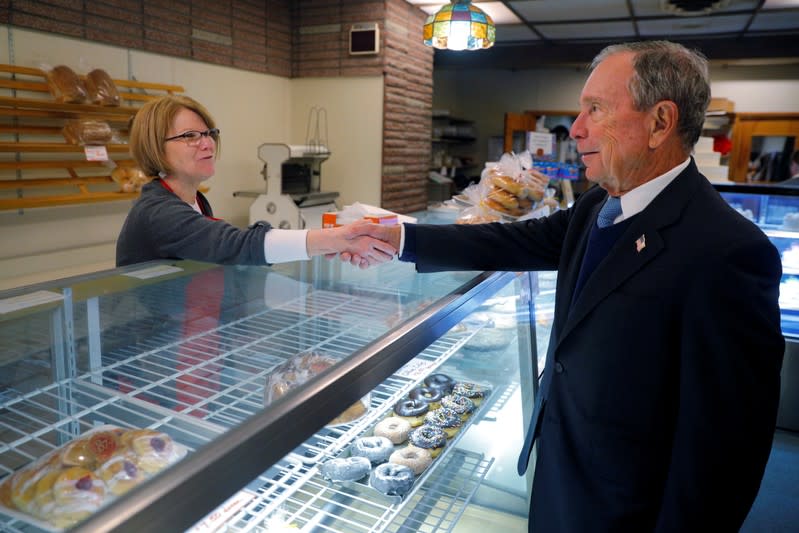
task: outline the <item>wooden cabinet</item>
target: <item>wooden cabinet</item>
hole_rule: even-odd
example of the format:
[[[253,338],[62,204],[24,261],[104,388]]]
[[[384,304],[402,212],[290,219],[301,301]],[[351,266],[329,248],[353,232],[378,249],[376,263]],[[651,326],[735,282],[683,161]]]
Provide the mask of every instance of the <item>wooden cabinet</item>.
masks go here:
[[[130,199],[139,194],[122,192],[119,187],[111,178],[111,170],[118,164],[132,165],[127,144],[128,125],[141,103],[161,95],[184,92],[181,86],[126,80],[113,80],[121,97],[121,106],[107,106],[55,102],[50,94],[44,71],[36,68],[0,64],[0,210],[20,209]],[[68,120],[104,120],[115,133],[113,141],[105,146],[109,161],[89,161],[82,145],[68,143],[62,129]]]
[[[535,131],[537,122],[541,116],[576,117],[579,113],[578,111],[550,110],[537,110],[533,111],[526,111],[522,113],[505,113],[504,124],[504,133],[503,152],[517,151],[514,147],[514,138],[518,139],[519,134],[523,135],[529,131]]]
[[[731,137],[732,145],[729,160],[729,180],[736,182],[747,182],[750,162],[761,154],[757,146],[759,137],[784,137],[786,143],[794,142],[792,147],[788,146],[783,151],[788,153],[799,148],[799,113],[735,113]]]

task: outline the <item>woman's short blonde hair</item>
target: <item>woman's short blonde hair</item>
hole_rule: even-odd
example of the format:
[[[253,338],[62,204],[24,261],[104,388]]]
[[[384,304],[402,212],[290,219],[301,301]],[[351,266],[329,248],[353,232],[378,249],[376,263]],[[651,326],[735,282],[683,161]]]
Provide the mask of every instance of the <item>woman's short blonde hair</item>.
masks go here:
[[[198,114],[206,124],[208,128],[216,128],[215,122],[205,107],[194,99],[184,95],[167,95],[147,102],[138,110],[132,121],[129,136],[130,152],[140,169],[148,176],[156,176],[162,172],[169,174],[173,169],[169,168],[165,155],[165,140],[169,135],[169,131],[179,111],[183,109],[188,109]],[[221,139],[218,137],[215,155],[218,159],[221,149]]]

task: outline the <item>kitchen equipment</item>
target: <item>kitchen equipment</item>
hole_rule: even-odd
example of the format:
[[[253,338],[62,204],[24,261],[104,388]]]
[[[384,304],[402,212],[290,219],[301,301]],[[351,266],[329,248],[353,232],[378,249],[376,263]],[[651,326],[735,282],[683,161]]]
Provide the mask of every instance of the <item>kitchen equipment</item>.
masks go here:
[[[323,213],[338,210],[335,201],[340,193],[321,190],[321,164],[330,157],[331,153],[325,145],[319,144],[293,145],[278,143],[264,143],[258,147],[258,157],[264,164],[262,171],[266,187],[261,191],[236,191],[233,196],[256,198],[249,210],[249,222],[266,221],[276,228],[289,229],[321,228],[321,217]]]

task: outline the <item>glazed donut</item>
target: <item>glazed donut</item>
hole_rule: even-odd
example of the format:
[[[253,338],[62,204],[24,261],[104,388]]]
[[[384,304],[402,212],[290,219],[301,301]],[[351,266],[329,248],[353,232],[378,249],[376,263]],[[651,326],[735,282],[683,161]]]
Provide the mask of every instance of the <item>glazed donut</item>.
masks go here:
[[[144,472],[150,474],[158,472],[170,464],[176,456],[172,439],[164,433],[148,429],[143,429],[139,430],[132,430],[124,433],[120,440],[123,446],[128,446],[138,455],[137,464]]]
[[[412,445],[421,448],[429,450],[432,458],[436,458],[443,449],[446,444],[446,436],[444,432],[441,428],[434,426],[425,424],[413,430],[409,435],[409,440]]]
[[[449,394],[454,386],[456,382],[446,374],[436,373],[427,376],[424,380],[424,384],[429,387],[441,389],[443,390],[444,394]]]
[[[425,418],[425,425],[430,425],[438,427],[442,429],[447,437],[448,438],[452,438],[459,430],[462,424],[462,420],[459,414],[449,408],[441,407],[441,408],[428,412]]]
[[[440,401],[444,394],[442,389],[425,386],[417,386],[408,393],[408,397],[413,400],[420,400],[428,403],[431,409],[437,409],[440,405]]]
[[[349,481],[356,481],[364,478],[369,474],[371,467],[371,463],[368,458],[360,456],[353,456],[345,458],[334,458],[323,463],[320,467],[320,472],[324,478],[334,482]]]
[[[454,395],[458,395],[470,398],[476,407],[480,405],[483,399],[487,394],[487,389],[475,383],[463,382],[458,382],[454,387],[452,393]]]
[[[428,403],[420,400],[414,400],[406,397],[395,404],[394,409],[394,413],[400,417],[405,419],[410,423],[412,427],[416,427],[422,424],[424,415],[429,411],[429,407]]]
[[[389,439],[394,444],[400,444],[406,441],[411,428],[410,423],[405,419],[398,417],[387,417],[379,422],[375,427],[373,431],[374,436],[385,437]]]
[[[104,462],[96,471],[97,475],[101,478],[111,492],[115,495],[119,495],[123,494],[145,479],[144,474],[137,464],[138,460],[137,456],[130,452],[116,454]]]
[[[378,464],[386,462],[393,451],[394,447],[390,440],[387,437],[374,436],[370,437],[360,437],[355,440],[350,447],[350,455],[354,457],[365,457],[373,464]]]
[[[441,402],[442,406],[453,410],[460,416],[462,420],[466,420],[475,409],[475,405],[473,401],[467,397],[456,395],[446,395]]]
[[[377,491],[387,495],[397,495],[401,496],[409,492],[413,485],[414,477],[413,470],[409,467],[401,464],[385,463],[378,466],[372,471],[369,481],[370,485]]]
[[[407,447],[394,451],[389,459],[389,463],[404,465],[410,467],[416,477],[427,468],[432,462],[432,456],[429,450],[412,446]]]

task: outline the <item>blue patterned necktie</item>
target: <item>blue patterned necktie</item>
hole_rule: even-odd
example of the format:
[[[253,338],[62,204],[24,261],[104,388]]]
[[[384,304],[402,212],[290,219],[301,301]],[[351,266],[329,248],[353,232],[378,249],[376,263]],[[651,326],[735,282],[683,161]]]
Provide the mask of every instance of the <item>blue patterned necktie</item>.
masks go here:
[[[597,219],[597,225],[602,228],[612,225],[614,221],[622,212],[620,198],[609,196],[599,213]]]

